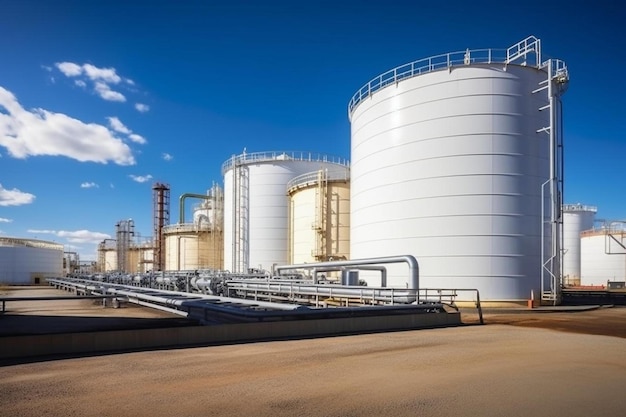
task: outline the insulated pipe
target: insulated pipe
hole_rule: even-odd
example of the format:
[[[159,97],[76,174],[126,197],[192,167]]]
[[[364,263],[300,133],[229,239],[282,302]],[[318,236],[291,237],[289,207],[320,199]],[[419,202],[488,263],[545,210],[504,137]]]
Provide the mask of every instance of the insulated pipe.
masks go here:
[[[184,202],[186,198],[197,198],[201,199],[208,200],[212,198],[212,196],[208,195],[189,193],[185,193],[180,196],[179,201],[179,224],[183,224],[185,223],[185,219]]]
[[[373,265],[380,264],[399,263],[403,262],[408,264],[410,277],[409,289],[419,291],[419,266],[415,257],[411,255],[402,255],[400,256],[395,256],[361,259],[338,261],[333,261],[314,263],[277,266],[276,270],[279,274],[281,270],[304,269],[311,269],[323,267],[354,267],[362,265]]]

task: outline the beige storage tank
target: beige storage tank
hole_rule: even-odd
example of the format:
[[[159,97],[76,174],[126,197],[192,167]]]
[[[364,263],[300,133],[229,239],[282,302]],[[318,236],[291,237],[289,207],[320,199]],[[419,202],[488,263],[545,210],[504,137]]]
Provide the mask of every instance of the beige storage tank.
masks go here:
[[[223,192],[221,188],[214,184],[206,195],[192,194],[182,194],[181,199],[181,217],[178,224],[163,227],[163,232],[165,243],[165,270],[172,271],[203,269],[222,269],[224,252],[223,247]],[[184,202],[186,197],[201,198],[202,202],[193,206],[193,223],[184,222]]]
[[[336,167],[331,170],[324,169],[304,174],[296,177],[287,184],[289,200],[289,261],[294,264],[349,259],[350,209],[350,198],[349,167]]]
[[[148,244],[135,246],[130,247],[127,257],[128,261],[126,272],[133,273],[145,273],[153,269],[153,257],[154,251],[153,247]]]
[[[608,281],[626,281],[626,228],[626,224],[620,224],[618,228],[613,224],[605,228],[586,231],[581,233],[581,286],[606,286]]]
[[[220,269],[223,261],[222,238],[221,232],[217,231],[212,231],[208,224],[198,224],[186,223],[167,226],[163,229],[165,240],[165,269],[169,271],[180,270],[211,269]]]
[[[102,269],[103,272],[117,271],[117,252],[116,248],[103,248],[104,258],[104,263]]]

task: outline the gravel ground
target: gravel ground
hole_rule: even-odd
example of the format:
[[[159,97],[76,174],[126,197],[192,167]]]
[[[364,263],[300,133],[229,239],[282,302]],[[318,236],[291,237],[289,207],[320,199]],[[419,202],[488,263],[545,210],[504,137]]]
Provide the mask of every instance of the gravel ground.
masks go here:
[[[531,416],[623,416],[626,408],[626,308],[608,308],[574,313],[489,313],[485,315],[486,325],[375,334],[132,353],[58,360],[0,367],[0,416],[265,416]],[[467,323],[476,319],[468,312]]]

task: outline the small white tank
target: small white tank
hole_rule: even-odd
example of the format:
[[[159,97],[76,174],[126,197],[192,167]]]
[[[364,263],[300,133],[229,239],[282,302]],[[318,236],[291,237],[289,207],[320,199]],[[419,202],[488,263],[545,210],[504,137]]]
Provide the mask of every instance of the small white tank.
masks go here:
[[[575,286],[580,284],[581,268],[581,232],[592,229],[594,225],[595,215],[597,211],[597,207],[579,204],[567,204],[563,206],[563,266],[562,270],[563,278],[563,284],[566,286]]]
[[[581,280],[580,284],[583,286],[606,286],[608,281],[626,281],[626,251],[623,246],[626,246],[626,230],[622,225],[619,227],[611,227],[600,229],[586,231],[581,234]]]
[[[17,285],[30,284],[45,285],[45,278],[57,278],[63,276],[63,245],[58,243],[32,239],[5,237],[0,237],[0,283]]]
[[[278,152],[244,153],[229,159],[221,166],[224,177],[224,269],[234,272],[245,273],[252,269],[260,269],[270,271],[274,265],[288,263],[288,207],[287,186],[288,182],[299,175],[322,169],[332,170],[338,167],[347,166],[347,161],[327,155],[304,152]]]

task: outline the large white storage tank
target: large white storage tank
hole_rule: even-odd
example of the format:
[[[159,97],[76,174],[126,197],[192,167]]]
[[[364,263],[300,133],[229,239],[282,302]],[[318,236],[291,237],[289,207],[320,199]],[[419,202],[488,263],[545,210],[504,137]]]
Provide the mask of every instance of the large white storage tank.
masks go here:
[[[239,273],[245,273],[252,269],[260,269],[270,271],[275,264],[286,264],[288,260],[288,210],[287,183],[298,175],[322,169],[332,171],[337,168],[347,166],[347,161],[326,155],[303,152],[260,152],[258,153],[244,153],[233,157],[223,163],[222,170],[224,177],[224,269]]]
[[[581,270],[581,232],[588,230],[593,229],[597,207],[579,204],[567,204],[563,206],[563,266],[562,270],[563,278],[563,284],[566,286],[575,286],[580,284]]]
[[[7,237],[0,237],[0,283],[11,285],[45,284],[45,278],[63,277],[63,254],[64,250],[63,245],[53,242],[39,240]]]
[[[482,300],[496,302],[522,302],[554,288],[554,276],[559,276],[557,239],[550,238],[558,229],[555,203],[560,185],[556,142],[558,138],[558,95],[567,81],[567,70],[562,60],[540,61],[540,41],[531,37],[505,50],[477,50],[446,54],[410,63],[380,75],[358,91],[349,104],[351,127],[351,255],[352,259],[409,254],[416,256],[420,265],[420,288],[477,288]],[[393,286],[407,286],[407,274],[399,275],[390,268],[388,282]],[[544,261],[552,267],[553,271],[541,271]],[[545,273],[550,276],[548,283],[543,282]]]
[[[604,228],[586,231],[581,234],[581,280],[580,284],[583,286],[606,286],[608,281],[626,281],[626,224],[620,222],[614,225],[608,225]]]
[[[298,176],[288,183],[287,190],[289,197],[289,263],[296,264],[337,260],[349,259],[350,205],[349,167],[342,167],[334,171],[320,170]]]

